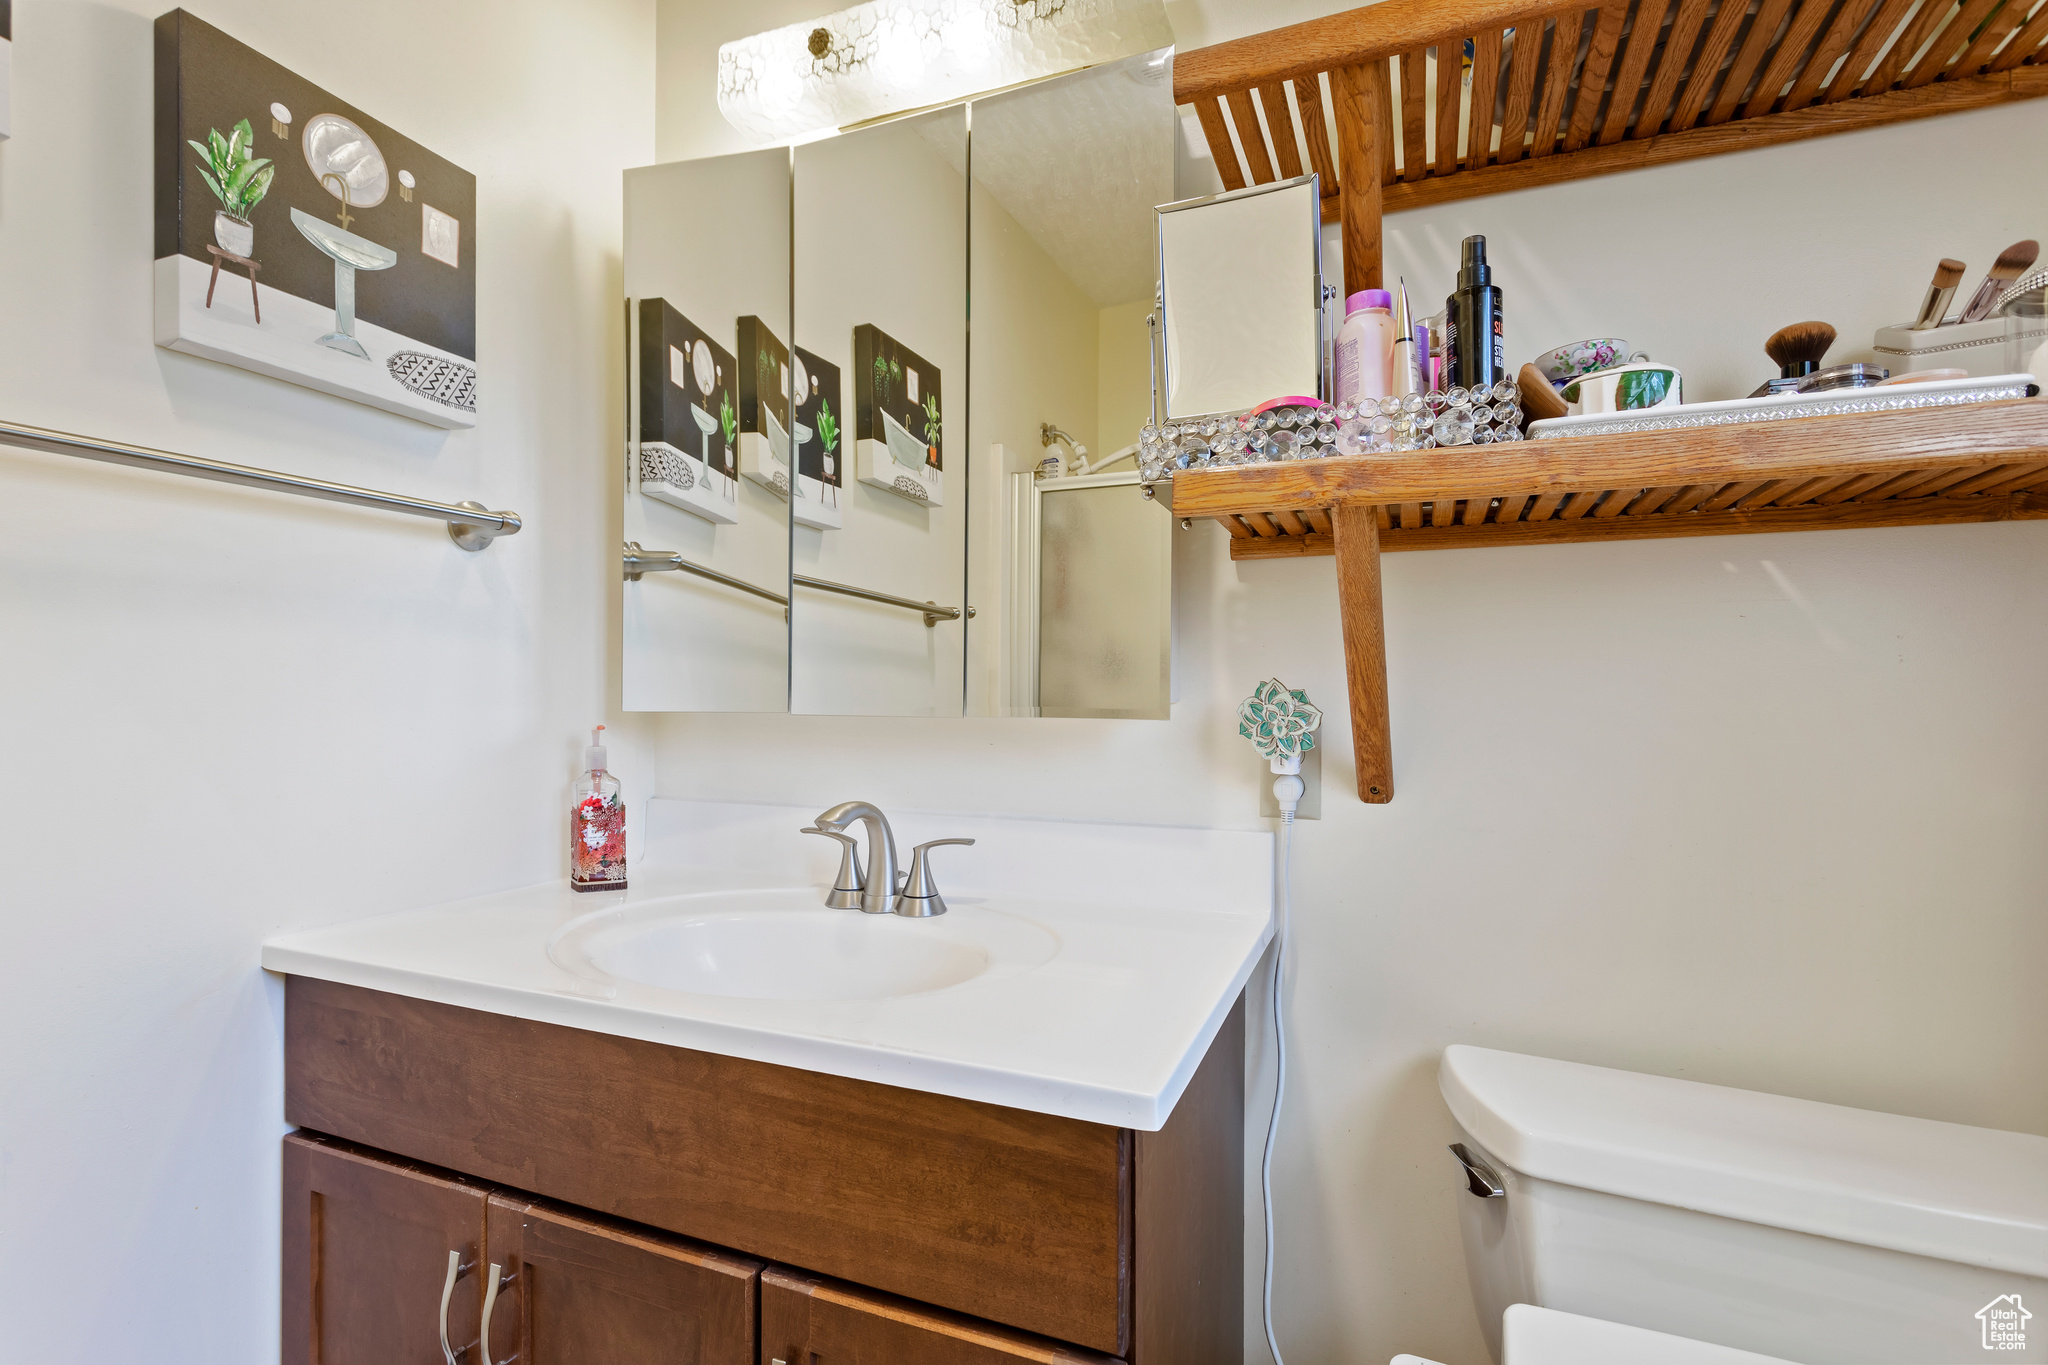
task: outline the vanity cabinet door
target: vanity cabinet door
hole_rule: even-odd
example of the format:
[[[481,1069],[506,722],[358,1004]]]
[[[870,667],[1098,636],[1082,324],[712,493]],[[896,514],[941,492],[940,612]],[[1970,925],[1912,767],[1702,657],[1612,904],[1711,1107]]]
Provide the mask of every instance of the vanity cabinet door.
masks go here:
[[[484,1189],[399,1160],[369,1154],[302,1132],[283,1139],[282,1362],[286,1365],[445,1365],[442,1333],[459,1360],[478,1335],[481,1276],[478,1272],[487,1196]],[[451,1285],[450,1253],[456,1258]]]
[[[761,1365],[1026,1365],[1118,1365],[1111,1357],[990,1323],[805,1273],[772,1266],[762,1271],[760,1294]]]
[[[630,1362],[634,1365],[756,1365],[755,1300],[760,1263],[585,1213],[505,1194],[493,1194],[488,1201],[487,1261],[501,1270],[483,1365],[580,1365],[584,1362]]]

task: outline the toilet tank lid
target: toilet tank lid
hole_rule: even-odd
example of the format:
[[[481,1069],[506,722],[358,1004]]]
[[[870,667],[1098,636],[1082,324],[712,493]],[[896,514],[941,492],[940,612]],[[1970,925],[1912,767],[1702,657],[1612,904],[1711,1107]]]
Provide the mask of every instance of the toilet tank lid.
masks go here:
[[[1879,1247],[2038,1277],[2048,1277],[2048,1137],[1966,1126],[1464,1045],[1446,1047],[1439,1068],[1439,1087],[1455,1119],[1480,1146],[1515,1172],[1559,1183]]]

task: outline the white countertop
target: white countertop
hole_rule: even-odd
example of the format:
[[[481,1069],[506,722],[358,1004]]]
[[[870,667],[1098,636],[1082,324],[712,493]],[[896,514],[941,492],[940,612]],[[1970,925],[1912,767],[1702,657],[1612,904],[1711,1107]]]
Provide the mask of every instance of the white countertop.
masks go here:
[[[630,868],[630,890],[609,895],[574,893],[566,881],[278,936],[263,945],[264,968],[474,1009],[1139,1130],[1161,1128],[1272,937],[1274,838],[1267,833],[888,811],[899,849],[936,837],[975,837],[976,847],[945,849],[934,866],[954,916],[1000,912],[1034,921],[1057,937],[1058,949],[1044,964],[921,994],[862,1000],[763,1000],[674,992],[622,981],[609,991],[550,960],[546,944],[564,924],[605,906],[708,891],[811,887],[821,898],[839,864],[836,843],[795,832],[824,808],[655,800],[649,803],[646,859]]]

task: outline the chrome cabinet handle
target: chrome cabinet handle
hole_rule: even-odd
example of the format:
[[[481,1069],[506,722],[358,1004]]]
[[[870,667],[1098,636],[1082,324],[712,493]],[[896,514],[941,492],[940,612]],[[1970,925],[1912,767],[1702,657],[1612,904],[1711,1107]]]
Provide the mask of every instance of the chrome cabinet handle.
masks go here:
[[[494,1263],[489,1268],[489,1278],[483,1308],[480,1336],[482,1365],[507,1365],[518,1357],[517,1351],[502,1362],[493,1361],[490,1346],[490,1333],[492,1316],[501,1283],[502,1266]],[[509,1284],[518,1277],[516,1273],[503,1277],[503,1284]]]
[[[927,917],[946,914],[947,907],[930,873],[929,850],[940,846],[955,845],[972,846],[976,841],[971,838],[950,838],[930,841],[913,847],[910,870],[894,902],[894,913],[908,917]]]
[[[1462,1143],[1450,1144],[1449,1149],[1461,1164],[1467,1177],[1469,1193],[1479,1198],[1504,1198],[1506,1193],[1501,1177],[1489,1164],[1475,1155]]]
[[[455,1286],[464,1267],[460,1264],[460,1250],[449,1250],[446,1273],[440,1300],[439,1323],[440,1344],[444,1357],[445,1365],[460,1365],[448,1340],[448,1312]]]

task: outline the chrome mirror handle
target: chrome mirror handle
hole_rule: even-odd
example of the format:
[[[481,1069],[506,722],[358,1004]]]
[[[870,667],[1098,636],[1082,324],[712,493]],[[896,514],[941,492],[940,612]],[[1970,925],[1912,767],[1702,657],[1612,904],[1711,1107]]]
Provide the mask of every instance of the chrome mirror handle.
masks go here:
[[[894,902],[894,913],[905,917],[928,917],[945,914],[947,907],[931,875],[929,850],[941,846],[953,845],[970,846],[976,842],[971,838],[949,838],[929,841],[913,847],[911,866],[902,888]]]
[[[865,883],[857,855],[857,842],[854,836],[841,831],[813,826],[802,829],[800,833],[828,837],[841,843],[841,862],[831,890],[824,901],[829,908],[860,908]]]

